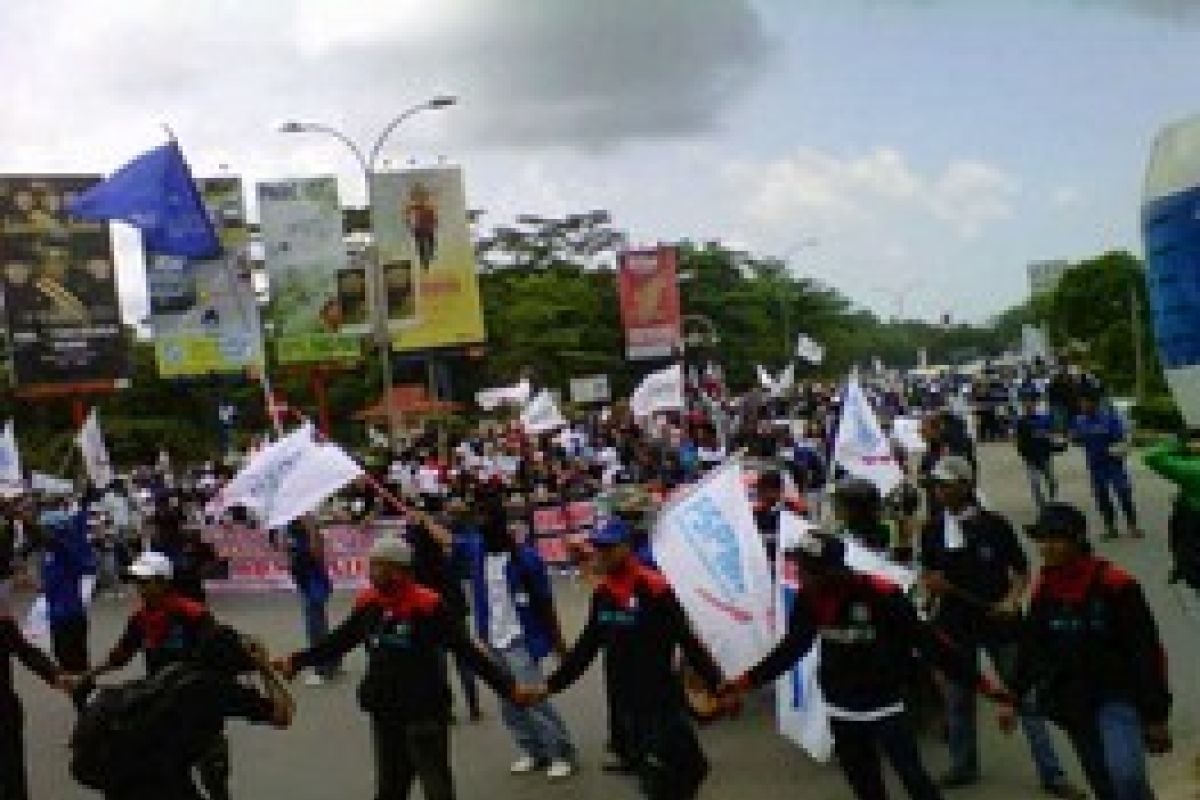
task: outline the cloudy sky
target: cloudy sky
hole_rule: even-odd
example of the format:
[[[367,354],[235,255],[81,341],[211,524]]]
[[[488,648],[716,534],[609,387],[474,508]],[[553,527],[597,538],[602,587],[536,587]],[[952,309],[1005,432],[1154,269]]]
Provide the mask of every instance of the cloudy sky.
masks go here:
[[[284,119],[321,120],[365,141],[401,109],[440,92],[457,94],[460,107],[415,118],[398,131],[385,153],[396,164],[448,157],[466,168],[469,202],[497,225],[520,213],[556,213],[607,207],[635,241],[718,239],[789,259],[797,272],[816,276],[883,314],[981,319],[1025,297],[1028,260],[1083,257],[1114,247],[1136,247],[1141,172],[1156,130],[1200,106],[1200,14],[1191,0],[442,0],[257,0],[74,2],[67,0],[5,0],[0,6],[0,102],[0,172],[108,171],[162,139],[161,122],[173,126],[197,175],[214,174],[221,163],[250,180],[338,172],[347,201],[360,201],[364,191],[351,159],[334,141],[273,132]],[[124,258],[122,291],[128,314],[136,319],[145,301],[135,261]]]

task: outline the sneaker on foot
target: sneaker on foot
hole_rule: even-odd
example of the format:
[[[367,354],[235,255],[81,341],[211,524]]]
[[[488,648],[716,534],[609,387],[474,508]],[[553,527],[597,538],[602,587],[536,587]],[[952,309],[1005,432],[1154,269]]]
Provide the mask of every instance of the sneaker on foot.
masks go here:
[[[309,673],[305,678],[305,685],[310,686],[320,686],[325,683],[325,679],[320,674],[314,673]]]
[[[1107,527],[1105,531],[1101,536],[1101,538],[1106,540],[1110,540],[1118,538],[1118,532],[1114,525],[1113,527]]]
[[[1048,795],[1066,800],[1088,800],[1089,795],[1084,791],[1064,779],[1056,783],[1043,785],[1043,791]]]
[[[555,759],[550,765],[547,771],[547,776],[552,780],[559,780],[567,778],[574,774],[575,768],[573,763],[564,759]]]
[[[1130,536],[1136,539],[1140,539],[1145,538],[1145,534],[1143,530],[1136,526],[1131,526],[1129,529]]]
[[[523,756],[511,764],[510,769],[510,773],[514,775],[519,775],[532,773],[540,766],[537,760],[530,756]]]

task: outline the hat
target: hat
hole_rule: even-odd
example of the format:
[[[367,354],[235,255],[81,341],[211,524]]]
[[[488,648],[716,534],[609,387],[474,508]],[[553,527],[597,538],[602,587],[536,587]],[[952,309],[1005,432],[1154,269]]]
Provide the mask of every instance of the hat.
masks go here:
[[[390,563],[402,566],[411,566],[413,562],[413,551],[411,546],[402,538],[392,535],[383,535],[376,539],[370,549],[368,556],[370,560]]]
[[[173,566],[171,561],[162,553],[151,551],[146,551],[139,556],[128,569],[128,574],[136,579],[141,579],[145,580],[158,578],[169,580],[173,575]]]
[[[1078,508],[1066,503],[1054,502],[1044,505],[1035,523],[1026,527],[1027,534],[1034,540],[1057,539],[1071,539],[1083,542],[1086,538],[1087,524],[1085,515]]]
[[[938,460],[929,476],[930,480],[936,482],[957,482],[974,483],[974,470],[969,461],[960,456],[948,455]]]
[[[597,526],[590,535],[588,540],[593,545],[599,547],[613,546],[628,543],[632,535],[632,530],[629,524],[619,517],[609,517]]]

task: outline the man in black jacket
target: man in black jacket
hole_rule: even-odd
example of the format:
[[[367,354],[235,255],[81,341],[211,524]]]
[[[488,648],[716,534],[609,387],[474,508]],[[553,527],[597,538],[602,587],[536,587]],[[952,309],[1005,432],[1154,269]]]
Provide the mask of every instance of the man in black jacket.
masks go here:
[[[1057,482],[1054,475],[1052,458],[1055,453],[1066,449],[1066,442],[1060,442],[1054,431],[1054,423],[1051,415],[1038,412],[1039,397],[1036,388],[1029,386],[1020,390],[1022,409],[1016,423],[1016,445],[1018,453],[1025,464],[1035,502],[1039,509],[1049,500],[1053,500],[1057,493]]]
[[[360,594],[349,617],[319,644],[275,662],[282,675],[290,679],[297,671],[340,658],[359,645],[367,646],[368,669],[359,689],[359,704],[371,718],[375,755],[378,800],[406,800],[417,777],[427,800],[451,800],[455,797],[449,754],[450,691],[446,671],[446,650],[465,656],[474,673],[497,692],[520,705],[528,704],[535,693],[517,685],[507,671],[471,640],[461,615],[451,610],[439,594],[415,582],[412,572],[414,552],[408,543],[392,535],[378,538],[370,551],[370,587]]]
[[[1033,594],[1010,686],[1015,696],[1056,722],[1068,734],[1097,800],[1150,800],[1154,796],[1147,781],[1145,755],[1164,753],[1172,747],[1167,724],[1172,699],[1167,682],[1166,655],[1159,638],[1154,617],[1136,580],[1118,566],[1092,555],[1087,539],[1085,517],[1076,507],[1053,502],[1045,507],[1028,533],[1036,540],[1043,562],[1039,583]],[[1015,714],[1010,710],[1001,717],[1005,730],[1012,730]]]
[[[985,651],[1002,679],[1011,673],[1024,594],[1029,584],[1029,562],[1011,525],[1002,516],[979,506],[972,467],[965,459],[949,455],[940,460],[929,476],[942,511],[938,518],[927,523],[922,536],[921,558],[923,587],[936,600],[932,622],[942,635],[957,643],[977,661],[979,651]],[[975,686],[952,680],[946,686],[947,714],[951,768],[941,782],[944,788],[956,788],[978,782],[980,770],[975,720]],[[1043,788],[1054,797],[1079,798],[1082,794],[1066,780],[1043,718],[1024,714],[1021,720]]]
[[[680,679],[674,668],[676,651],[679,647],[710,689],[719,685],[722,676],[709,654],[690,629],[681,607],[663,575],[638,561],[629,544],[634,531],[625,520],[613,516],[589,537],[603,578],[593,594],[588,620],[583,632],[546,683],[549,693],[560,693],[581,677],[600,652],[604,650],[608,692],[612,695],[611,709],[625,728],[645,796],[654,800],[689,800],[697,794],[709,768],[688,715]]]

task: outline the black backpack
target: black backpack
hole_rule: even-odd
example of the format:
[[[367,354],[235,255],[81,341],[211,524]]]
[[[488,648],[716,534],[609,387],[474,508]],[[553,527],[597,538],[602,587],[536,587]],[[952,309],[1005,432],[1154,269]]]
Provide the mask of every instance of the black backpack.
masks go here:
[[[1196,591],[1200,591],[1200,510],[1195,509],[1180,493],[1174,504],[1168,527],[1168,545],[1172,560],[1170,579],[1171,583],[1182,582]]]

